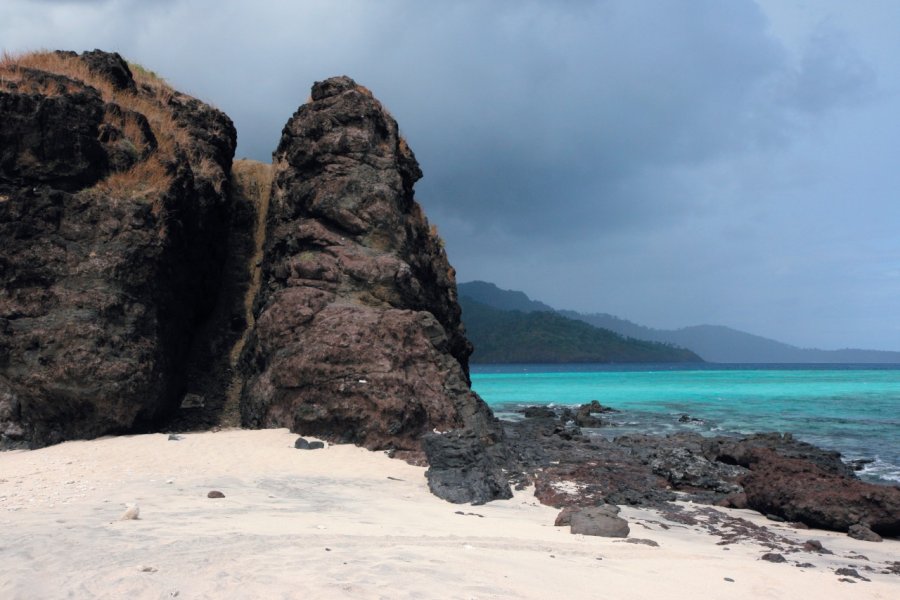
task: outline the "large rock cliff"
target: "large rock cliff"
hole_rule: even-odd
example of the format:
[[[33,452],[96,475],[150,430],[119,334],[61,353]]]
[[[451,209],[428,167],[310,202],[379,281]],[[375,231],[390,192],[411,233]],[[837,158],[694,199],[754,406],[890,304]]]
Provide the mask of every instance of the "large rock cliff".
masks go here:
[[[242,409],[244,425],[258,427],[288,426],[295,431],[371,448],[418,453],[426,432],[464,429],[486,447],[493,447],[501,433],[488,407],[469,388],[468,359],[471,349],[460,322],[454,274],[440,240],[414,199],[413,185],[422,175],[413,153],[399,133],[397,123],[369,91],[345,76],[314,84],[311,99],[288,121],[274,156],[274,183],[269,208],[262,286],[256,302],[256,326],[246,354],[250,376],[244,390]]]
[[[112,54],[97,51],[84,53],[43,52],[0,61],[0,274],[0,447],[40,446],[65,440],[158,427],[164,416],[174,428],[195,428],[230,423],[238,408],[245,427],[276,427],[392,452],[408,460],[432,461],[429,479],[435,492],[454,501],[484,501],[509,494],[501,429],[485,403],[469,389],[468,358],[472,350],[461,324],[454,276],[441,241],[413,197],[413,185],[423,174],[393,119],[367,89],[342,76],[319,83],[285,128],[271,167],[247,164],[244,180],[230,177],[237,134],[226,115],[167,86],[162,80]]]
[[[215,302],[224,247],[220,241],[229,219],[227,184],[236,138],[232,123],[223,113],[175,91],[150,72],[132,68],[118,55],[96,51],[81,54],[58,52],[34,54],[0,61],[0,268],[0,447],[34,446],[128,430],[150,422],[176,407],[184,387],[184,364],[195,330]]]

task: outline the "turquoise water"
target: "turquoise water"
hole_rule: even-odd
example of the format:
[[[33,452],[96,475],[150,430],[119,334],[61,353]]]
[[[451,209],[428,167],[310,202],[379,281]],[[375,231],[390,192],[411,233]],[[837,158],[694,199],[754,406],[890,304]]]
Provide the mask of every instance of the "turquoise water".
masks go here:
[[[875,459],[859,475],[873,481],[900,483],[900,365],[763,366],[759,365],[649,365],[645,366],[601,365],[472,365],[472,386],[502,418],[515,418],[514,408],[532,404],[576,405],[595,400],[622,412],[608,415],[612,426],[594,431],[609,437],[637,432],[658,433],[694,431],[706,434],[750,433],[768,431],[791,432],[798,438],[842,453],[846,459]],[[678,418],[685,414],[703,422],[679,423]]]

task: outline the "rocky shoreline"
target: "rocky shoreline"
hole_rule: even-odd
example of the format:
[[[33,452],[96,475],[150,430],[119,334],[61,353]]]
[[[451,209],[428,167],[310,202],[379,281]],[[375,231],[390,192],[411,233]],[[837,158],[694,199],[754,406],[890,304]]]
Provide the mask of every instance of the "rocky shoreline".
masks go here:
[[[628,538],[588,536],[601,519],[570,515],[569,525],[553,526],[559,511],[536,501],[531,487],[514,492],[513,498],[475,507],[449,504],[429,493],[423,469],[350,444],[332,444],[307,438],[308,450],[286,429],[227,429],[171,435],[159,433],[74,441],[40,449],[0,453],[0,522],[5,536],[0,548],[0,598],[126,597],[131,598],[257,597],[354,598],[598,598],[723,598],[749,600],[760,598],[894,598],[900,579],[900,541],[863,542],[835,532],[797,529],[786,523],[769,521],[753,512],[682,502],[664,503],[661,507],[605,505],[597,508],[627,522]]]
[[[841,455],[798,440],[788,433],[762,433],[740,437],[705,437],[693,432],[665,436],[647,435],[625,435],[610,439],[589,432],[591,428],[601,427],[603,413],[612,411],[596,402],[576,408],[535,406],[521,409],[523,420],[502,421],[512,478],[517,490],[534,484],[536,496],[542,503],[562,509],[591,508],[608,504],[669,508],[674,500],[687,500],[697,503],[756,510],[774,521],[788,521],[799,525],[845,532],[858,539],[872,541],[900,535],[900,487],[872,484],[857,479],[853,466],[843,463]]]
[[[395,120],[369,90],[345,76],[314,83],[310,97],[287,122],[271,165],[233,163],[237,132],[225,113],[173,89],[153,74],[113,53],[40,52],[0,61],[0,235],[7,243],[0,250],[0,449],[33,448],[112,434],[227,427],[280,428],[334,443],[351,443],[425,466],[430,491],[449,502],[478,504],[513,497],[513,490],[533,486],[539,502],[566,511],[557,519],[575,532],[628,534],[615,505],[671,510],[675,499],[756,510],[774,519],[845,532],[864,541],[900,535],[900,488],[862,483],[838,455],[780,434],[727,437],[626,435],[610,440],[590,433],[610,410],[595,402],[576,409],[531,407],[520,422],[499,421],[470,385],[468,362],[472,349],[461,322],[454,271],[438,234],[415,199],[413,188],[422,173]]]
[[[427,474],[433,493],[452,502],[482,503],[509,496],[504,487],[507,481],[518,490],[534,485],[536,498],[542,503],[562,510],[556,524],[573,524],[573,532],[604,530],[624,531],[613,506],[643,506],[671,512],[675,500],[756,511],[773,521],[788,522],[800,528],[817,528],[843,532],[859,540],[875,541],[900,535],[900,487],[863,482],[856,477],[854,467],[843,462],[840,454],[798,440],[788,433],[761,433],[739,437],[719,436],[707,437],[691,432],[666,435],[630,434],[609,439],[590,431],[603,426],[603,415],[614,410],[594,402],[576,408],[537,406],[520,408],[521,420],[501,420],[504,437],[504,467],[478,456],[477,448],[463,436],[435,433],[427,436],[425,447],[430,467]],[[590,524],[581,523],[580,512]]]

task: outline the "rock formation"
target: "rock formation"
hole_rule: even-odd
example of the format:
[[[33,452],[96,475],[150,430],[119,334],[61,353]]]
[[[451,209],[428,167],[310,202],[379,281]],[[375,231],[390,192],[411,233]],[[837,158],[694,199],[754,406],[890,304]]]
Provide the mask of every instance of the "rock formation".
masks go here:
[[[779,434],[708,438],[691,433],[663,437],[632,435],[610,440],[583,434],[580,428],[603,428],[605,408],[595,401],[576,410],[532,408],[521,422],[501,425],[470,387],[468,361],[471,349],[461,324],[454,274],[439,238],[414,199],[413,186],[422,174],[395,121],[369,91],[343,76],[314,84],[311,98],[287,123],[271,166],[240,161],[231,179],[236,133],[228,117],[112,53],[39,53],[0,61],[0,293],[0,448],[29,447],[150,427],[188,403],[201,408],[178,411],[178,428],[241,423],[249,427],[284,427],[333,442],[350,442],[430,465],[426,475],[433,493],[450,501],[480,503],[511,496],[508,479],[534,486],[539,501],[562,508],[574,532],[627,535],[627,525],[602,503],[664,505],[681,491],[696,500],[754,508],[771,516],[844,531],[865,539],[900,535],[900,488],[861,483],[837,455]],[[297,448],[322,447],[299,438]]]
[[[676,497],[674,490],[696,502],[753,509],[774,518],[804,523],[809,526],[852,533],[869,539],[900,534],[900,487],[872,484],[857,479],[852,468],[843,463],[839,454],[795,439],[790,434],[762,433],[739,437],[705,437],[693,432],[666,436],[629,435],[608,439],[584,434],[572,419],[579,414],[603,412],[602,407],[589,403],[576,412],[565,408],[530,407],[523,410],[524,420],[503,422],[510,469],[520,488],[533,483],[538,501],[557,508],[592,507],[605,503],[647,505],[663,508]]]
[[[853,526],[858,533],[860,526],[883,536],[900,536],[900,487],[873,485],[848,476],[829,472],[808,460],[785,457],[767,447],[751,450],[748,459],[750,473],[741,479],[747,501],[747,506],[764,514],[771,514],[793,521],[800,521],[812,527],[848,532]]]
[[[251,427],[286,426],[297,432],[392,451],[409,460],[424,460],[423,437],[453,432],[429,445],[440,466],[429,475],[439,490],[462,484],[453,497],[481,502],[510,493],[502,468],[502,431],[488,408],[470,389],[467,360],[472,350],[461,325],[454,278],[440,239],[413,198],[413,185],[422,174],[395,121],[368,91],[344,76],[315,84],[311,100],[287,123],[272,166],[246,164],[229,191],[236,132],[225,114],[173,90],[153,74],[125,62],[119,55],[96,51],[83,53],[49,52],[4,59],[0,66],[0,232],[5,242],[0,259],[0,447],[36,446],[150,426],[182,406],[174,422],[181,429],[229,422],[239,403],[242,423]],[[478,456],[471,468],[449,456]],[[232,373],[239,360],[244,380]]]
[[[422,174],[413,154],[398,131],[396,122],[369,91],[345,76],[314,84],[310,102],[301,106],[287,124],[274,156],[274,182],[269,206],[262,286],[256,302],[256,325],[246,350],[248,377],[242,400],[243,423],[252,427],[288,427],[298,433],[421,457],[423,435],[436,431],[465,430],[481,449],[497,446],[501,433],[488,407],[469,389],[468,360],[471,348],[464,335],[456,297],[455,276],[440,239],[415,200],[412,187]]]
[[[53,52],[4,59],[0,65],[0,238],[4,242],[0,250],[0,447],[34,446],[128,430],[155,419],[177,405],[184,386],[184,364],[196,325],[214,304],[224,248],[218,241],[229,220],[227,184],[237,134],[225,114],[175,91],[151,73],[130,67],[119,55],[96,51],[82,54]]]

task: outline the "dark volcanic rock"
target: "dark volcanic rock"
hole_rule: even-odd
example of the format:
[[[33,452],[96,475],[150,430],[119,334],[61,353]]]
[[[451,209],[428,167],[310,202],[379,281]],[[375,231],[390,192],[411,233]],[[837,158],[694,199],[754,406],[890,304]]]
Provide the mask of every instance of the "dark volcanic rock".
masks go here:
[[[835,574],[847,577],[851,577],[865,581],[870,581],[869,579],[864,577],[856,570],[851,568],[846,567],[844,568],[839,568],[835,570]]]
[[[593,428],[602,426],[602,421],[598,414],[610,411],[601,405],[598,401],[595,400],[590,403],[583,405],[578,409],[573,420],[578,427]]]
[[[870,458],[861,458],[863,459],[858,459],[847,461],[846,465],[855,471],[861,471],[866,468],[866,466],[875,462],[875,460]]]
[[[586,507],[573,510],[569,516],[570,532],[574,534],[608,537],[628,537],[630,530],[627,521],[618,516],[619,509],[615,506],[606,505],[595,507]]]
[[[761,556],[761,560],[776,563],[785,563],[786,561],[785,557],[778,553],[766,553]]]
[[[629,448],[636,457],[651,468],[654,473],[664,478],[675,488],[681,490],[706,490],[721,494],[735,494],[742,491],[736,480],[748,471],[745,467],[724,463],[709,457],[704,447],[712,442],[696,433],[682,433],[666,437],[639,435],[623,436],[616,438],[615,442],[619,445]]]
[[[323,442],[319,441],[310,441],[300,436],[294,443],[294,448],[303,450],[307,450],[322,449],[325,447]]]
[[[853,477],[852,470],[841,463],[839,455],[793,439],[790,435],[761,434],[740,438],[706,438],[692,432],[664,437],[641,435],[621,436],[612,441],[596,436],[570,435],[559,420],[542,417],[504,423],[506,443],[517,487],[534,484],[536,497],[543,503],[554,507],[591,506],[604,502],[661,506],[675,498],[674,488],[696,501],[738,508],[752,508],[776,520],[789,520],[807,526],[843,531],[860,523],[883,535],[896,535],[900,513],[900,488],[868,484]],[[852,530],[862,535],[864,530],[858,525]],[[570,416],[559,410],[560,420]]]
[[[552,408],[545,406],[528,406],[521,410],[521,412],[525,418],[535,418],[556,419],[557,415]]]
[[[440,440],[471,440],[452,450],[436,440],[431,463],[442,463],[442,454],[460,452],[468,458],[483,459],[473,448],[492,448],[503,434],[485,403],[469,389],[468,358],[472,350],[461,326],[454,271],[448,262],[441,241],[413,197],[413,185],[421,176],[420,168],[392,118],[370,92],[345,76],[314,84],[310,103],[301,106],[286,126],[274,158],[274,181],[268,217],[262,288],[256,302],[257,323],[245,354],[248,380],[244,388],[241,409],[243,424],[253,427],[284,427],[337,442],[352,442],[369,448],[421,452],[423,435],[432,431],[463,430],[459,438],[449,437]],[[432,489],[447,490],[439,475],[432,471]]]
[[[848,536],[857,539],[864,541],[877,542],[883,541],[882,537],[863,524],[854,524],[849,527],[848,532]]]
[[[17,71],[21,80],[15,89],[0,89],[0,184],[4,184],[4,204],[16,201],[12,194],[16,189],[31,188],[33,192],[43,185],[58,190],[76,191],[92,185],[107,173],[108,160],[98,136],[104,114],[104,102],[100,93],[92,87],[64,76],[28,69]],[[32,93],[27,84],[32,82],[41,89],[63,90],[52,95]]]
[[[177,406],[185,384],[184,364],[196,326],[215,302],[223,248],[220,242],[230,211],[226,184],[235,142],[235,131],[227,116],[154,80],[137,86],[121,56],[94,51],[80,57],[72,53],[43,53],[0,66],[0,236],[4,243],[0,251],[0,447],[40,446],[65,440],[125,431],[154,420]]]
[[[826,549],[819,540],[810,539],[806,541],[803,546],[803,550],[809,552],[816,552],[820,554],[834,554],[830,550]]]
[[[853,478],[828,472],[810,461],[796,458],[786,458],[767,448],[759,448],[745,454],[745,459],[752,471],[741,480],[747,497],[748,506],[765,514],[774,514],[793,521],[800,521],[810,526],[846,532],[851,526],[862,523],[873,531],[882,535],[895,536],[900,534],[900,487],[869,484]]]
[[[81,59],[91,71],[110,82],[117,91],[135,91],[136,88],[132,73],[126,61],[117,53],[110,53],[95,49],[81,54]]]
[[[424,447],[430,466],[426,473],[430,489],[435,495],[454,503],[464,503],[481,504],[496,499],[503,499],[512,497],[507,475],[500,465],[504,463],[503,457],[495,454],[502,447],[496,444],[487,446],[478,435],[470,431],[455,431],[442,434],[427,434],[423,439]]]
[[[603,502],[618,504],[656,504],[675,499],[674,493],[667,489],[667,482],[655,474],[628,450],[600,437],[590,438],[575,434],[555,419],[535,418],[503,423],[511,470],[519,476],[518,487],[535,484],[535,495],[542,503],[559,508],[570,506],[593,506]]]
[[[811,444],[794,439],[791,434],[767,433],[760,433],[738,439],[728,438],[710,438],[704,442],[704,451],[711,460],[747,467],[755,460],[754,452],[758,449],[767,449],[784,458],[802,460],[813,464],[824,472],[844,476],[853,477],[853,468],[842,462],[840,453],[821,449]]]

